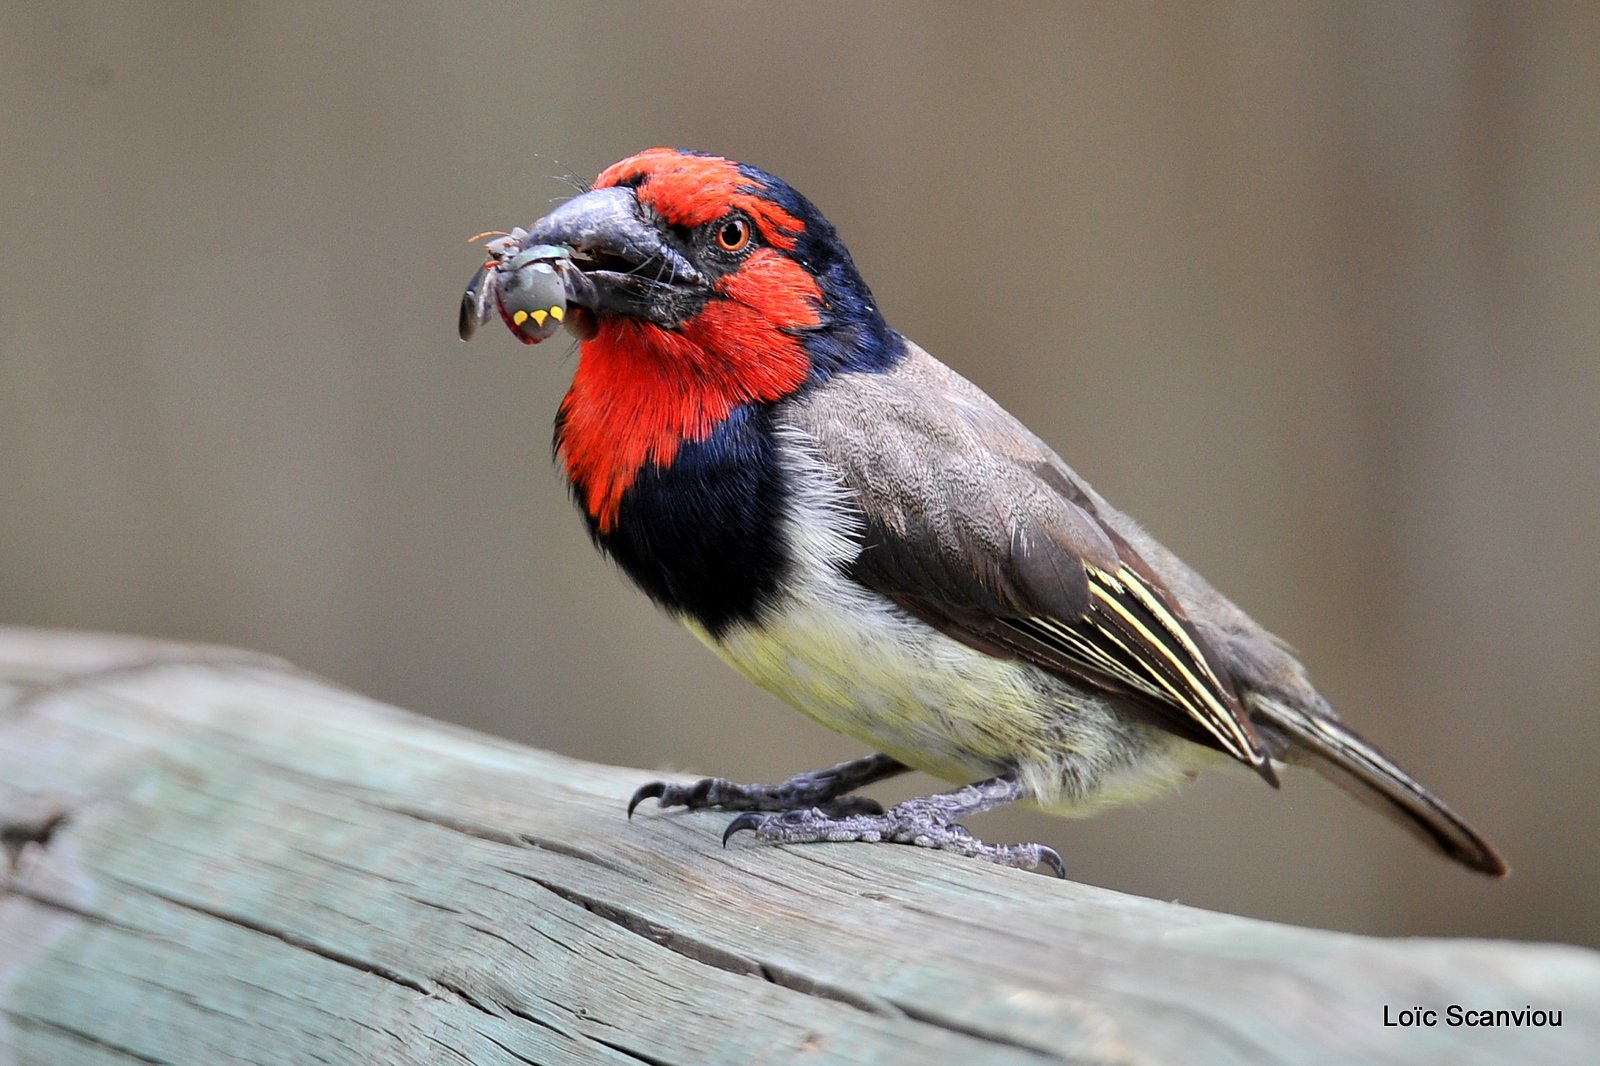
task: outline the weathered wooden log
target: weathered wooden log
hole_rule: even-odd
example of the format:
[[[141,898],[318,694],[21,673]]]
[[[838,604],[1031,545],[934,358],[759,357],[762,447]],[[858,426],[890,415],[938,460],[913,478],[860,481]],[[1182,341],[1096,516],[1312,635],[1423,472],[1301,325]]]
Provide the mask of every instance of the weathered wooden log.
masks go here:
[[[624,815],[624,800],[650,773],[580,763],[410,715],[247,652],[93,635],[0,629],[0,1063],[893,1063],[1592,1062],[1600,1042],[1600,955],[1579,948],[1472,941],[1375,939],[1264,923],[1130,896],[907,847],[719,845],[725,814]],[[1486,1028],[1450,1025],[1447,1008],[1559,1012],[1560,1024]],[[1394,1026],[1413,1007],[1440,1011],[1434,1025]]]

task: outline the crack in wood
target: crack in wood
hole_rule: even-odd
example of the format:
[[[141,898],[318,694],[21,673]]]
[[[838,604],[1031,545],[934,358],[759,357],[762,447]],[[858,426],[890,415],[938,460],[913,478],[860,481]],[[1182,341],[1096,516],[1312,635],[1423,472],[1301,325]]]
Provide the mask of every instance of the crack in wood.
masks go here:
[[[1049,1048],[1039,1046],[980,1027],[962,1024],[904,1003],[897,1003],[910,1019],[951,1033],[962,1035],[987,1043],[1027,1052],[1039,1057],[1042,1061],[1056,1063],[1068,1063],[1072,1066],[1107,1066],[1104,1060],[1069,1058]]]
[[[432,1033],[424,1033],[423,1039],[439,1048],[441,1052],[446,1053],[468,1066],[473,1066],[472,1062],[463,1051],[445,1042]]]
[[[527,842],[523,835],[456,819],[440,813],[386,803],[352,793],[351,798],[369,807],[430,824],[475,838],[515,847],[524,846]]]
[[[105,914],[87,909],[71,902],[40,894],[13,881],[0,886],[0,896],[8,895],[18,897],[40,906],[68,914],[92,924],[101,925],[131,935],[151,940],[160,940],[159,935],[115,920]]]
[[[167,893],[109,874],[110,879],[133,891],[145,894],[173,905],[277,940],[288,945],[336,963],[365,972],[423,995],[433,994],[423,984],[396,971],[371,961],[364,960],[318,943],[285,929],[274,927],[241,915],[233,914]]]
[[[521,839],[526,845],[580,860],[624,876],[633,876],[635,871],[604,856],[567,844],[524,834]]]
[[[433,990],[396,972],[315,943],[284,930],[163,893],[117,878],[123,886],[189,911],[262,934],[325,959],[366,972],[434,999],[441,991],[483,1015],[503,1021],[510,1015],[556,1034],[574,1043],[592,1042],[642,1062],[653,1062],[599,1037],[570,1030],[515,1005],[481,998],[459,985],[434,976],[428,980],[437,987]],[[108,917],[10,886],[5,893],[131,934],[159,940],[151,933],[113,921]],[[67,1030],[72,1036],[126,1053],[142,1062],[161,1063],[165,1060],[145,1058],[78,1030]],[[536,1060],[526,1058],[480,1029],[474,1031],[520,1061],[540,1066]],[[183,992],[152,982],[147,982],[186,998],[191,1007],[216,1013]],[[391,1030],[379,1030],[355,1020],[372,1031],[382,1033],[403,1044],[405,1039]],[[54,1025],[46,1019],[39,1019],[41,1025]]]
[[[545,1066],[536,1060],[528,1058],[487,1033],[481,1033],[483,1038],[520,1062],[529,1064],[529,1066]]]
[[[838,1002],[864,1012],[889,1017],[904,1017],[928,1026],[998,1046],[1008,1047],[1040,1057],[1043,1062],[1089,1062],[1066,1059],[1052,1049],[1025,1042],[980,1027],[970,1026],[923,1009],[915,1010],[896,1000],[868,997],[765,960],[751,959],[665,927],[645,917],[533,875],[514,870],[509,872],[532,881],[558,896],[615,925],[696,962],[742,976],[758,976],[768,982],[800,993]],[[582,860],[587,856],[574,848],[563,851]]]
[[[0,1008],[0,1013],[13,1025],[24,1028],[33,1028],[57,1034],[107,1052],[122,1056],[137,1062],[158,1066],[175,1066],[170,1060],[148,1056],[124,1045],[109,1041],[62,1022],[32,1014],[17,1011],[11,1008]]]
[[[631,1060],[643,1063],[647,1066],[675,1066],[668,1060],[642,1054],[610,1041],[594,1038],[594,1042],[599,1044],[627,1057]]]
[[[465,927],[484,935],[500,941],[522,956],[533,962],[538,963],[538,957],[525,946],[497,931],[489,926],[470,921],[462,921]]]
[[[506,1013],[501,1013],[488,1006],[477,996],[458,985],[435,978],[440,987],[458,997],[466,1004],[486,1015],[501,1020],[510,1015],[546,1030],[574,1044],[588,1043],[605,1047],[633,1060],[649,1063],[653,1066],[674,1066],[670,1063],[646,1057],[598,1036],[568,1029],[517,1006],[497,1000],[489,1001]],[[534,1062],[501,1043],[488,1034],[478,1030],[484,1037],[521,1061]]]
[[[396,896],[418,905],[453,915],[460,915],[467,913],[460,908],[437,901],[424,898],[410,892],[396,890]]]
[[[468,1006],[486,1015],[503,1021],[508,1014],[517,1013],[504,1003],[494,1002],[494,1006],[503,1009],[497,1010],[481,1001],[477,996],[460,986],[436,976],[432,981],[439,987],[459,998]],[[527,1019],[559,1032],[554,1026],[548,1025],[536,1018]]]
[[[892,1004],[796,972],[773,962],[749,958],[661,925],[645,917],[550,881],[521,871],[508,872],[536,883],[548,891],[629,932],[695,962],[740,976],[755,977],[799,993],[840,1003],[870,1014],[889,1017],[903,1017],[903,1012]]]
[[[70,813],[64,809],[59,809],[32,819],[10,821],[0,826],[0,847],[6,851],[10,868],[14,872],[22,849],[29,844],[48,847],[56,831],[70,819]]]
[[[436,812],[376,802],[358,797],[360,801],[381,810],[424,822],[479,839],[516,846],[533,847],[563,855],[610,870],[615,873],[631,876],[634,871],[600,854],[572,845],[524,833],[509,833],[455,818]]]

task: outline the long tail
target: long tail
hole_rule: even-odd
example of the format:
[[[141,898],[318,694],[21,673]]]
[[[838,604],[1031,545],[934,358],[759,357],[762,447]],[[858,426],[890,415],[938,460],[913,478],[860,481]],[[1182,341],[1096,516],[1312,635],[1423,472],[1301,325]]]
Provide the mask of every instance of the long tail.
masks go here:
[[[1401,769],[1380,750],[1332,717],[1309,713],[1268,697],[1254,700],[1252,709],[1290,742],[1290,759],[1304,755],[1313,768],[1362,802],[1387,815],[1425,843],[1465,866],[1492,876],[1504,877],[1510,869],[1494,848],[1451,809]]]

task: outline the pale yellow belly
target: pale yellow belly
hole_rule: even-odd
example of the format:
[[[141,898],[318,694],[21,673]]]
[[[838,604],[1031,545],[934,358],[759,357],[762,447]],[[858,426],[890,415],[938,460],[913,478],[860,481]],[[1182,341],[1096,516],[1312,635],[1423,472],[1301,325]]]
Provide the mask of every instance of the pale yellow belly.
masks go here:
[[[1163,732],[1131,722],[1101,697],[1054,682],[1023,663],[992,657],[941,634],[870,591],[841,582],[814,600],[793,599],[758,626],[738,627],[715,640],[691,623],[698,636],[730,666],[825,726],[938,777],[957,783],[1017,772],[1041,807],[1072,814],[1157,792],[1182,778],[1204,755],[1204,750]]]

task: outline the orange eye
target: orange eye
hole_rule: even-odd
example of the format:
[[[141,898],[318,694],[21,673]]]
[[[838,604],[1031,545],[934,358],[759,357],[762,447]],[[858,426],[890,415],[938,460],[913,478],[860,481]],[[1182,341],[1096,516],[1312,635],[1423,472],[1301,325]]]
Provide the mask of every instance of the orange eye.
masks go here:
[[[744,218],[737,216],[730,216],[720,223],[716,233],[716,240],[718,247],[727,252],[740,252],[747,246],[750,240],[750,225]]]

